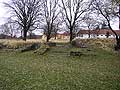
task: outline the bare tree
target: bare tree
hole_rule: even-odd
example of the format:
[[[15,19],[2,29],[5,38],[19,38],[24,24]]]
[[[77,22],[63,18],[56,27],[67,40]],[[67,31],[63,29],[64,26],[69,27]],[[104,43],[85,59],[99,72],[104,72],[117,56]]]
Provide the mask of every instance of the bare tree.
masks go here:
[[[119,3],[120,1],[120,0],[111,0],[114,2]]]
[[[26,42],[27,32],[33,27],[34,27],[37,22],[39,22],[39,19],[38,18],[40,14],[39,12],[40,8],[40,0],[11,0],[11,3],[5,3],[6,6],[10,8],[13,13],[11,14],[15,17],[13,18],[16,18],[16,22],[21,26],[23,34],[23,40],[25,40]]]
[[[87,8],[91,5],[89,3],[84,0],[61,0],[62,5],[58,5],[60,6],[62,10],[61,9],[62,16],[66,24],[70,31],[70,43],[72,41],[73,37],[73,31],[75,27],[76,22],[81,19],[79,18],[84,15],[84,13],[89,9]]]
[[[116,11],[116,6],[112,6],[114,5],[109,1],[111,0],[93,0],[93,4],[92,4],[95,10],[97,10],[99,15],[103,15],[101,16],[106,20],[107,24],[110,29],[114,34],[116,37],[116,48],[119,49],[120,49],[120,38],[117,33],[113,30],[111,26],[111,22],[112,18],[114,18],[115,17],[114,12],[115,9]]]
[[[15,37],[19,32],[20,28],[19,30],[19,26],[13,19],[9,18],[8,17],[6,24],[7,24],[9,29],[9,33],[11,37]]]
[[[97,26],[98,27],[100,25],[101,21],[97,20],[97,19],[94,14],[94,13],[91,13],[91,11],[85,15],[83,19],[83,21],[85,24],[85,25],[88,30],[88,38],[92,37],[91,36],[91,30],[95,30]],[[94,15],[94,18],[93,16]]]
[[[53,27],[54,35],[55,39],[57,39],[57,35],[59,30],[60,30],[60,27],[59,27],[61,23],[60,21],[59,21],[55,23]]]
[[[43,20],[44,26],[43,24],[44,28],[44,33],[47,37],[47,40],[45,41],[49,42],[49,41],[52,36],[53,31],[54,33],[54,26],[56,22],[57,18],[59,14],[58,5],[58,0],[43,0],[43,11],[42,18],[44,18],[44,22]]]
[[[1,25],[0,29],[1,27],[1,33],[7,35],[10,33],[9,30],[8,24],[4,23],[6,24]]]
[[[18,28],[16,24],[12,19],[8,19],[8,21],[2,25],[1,25],[0,29],[1,27],[1,33],[7,35],[11,36],[12,37],[16,36],[17,31],[18,33]]]

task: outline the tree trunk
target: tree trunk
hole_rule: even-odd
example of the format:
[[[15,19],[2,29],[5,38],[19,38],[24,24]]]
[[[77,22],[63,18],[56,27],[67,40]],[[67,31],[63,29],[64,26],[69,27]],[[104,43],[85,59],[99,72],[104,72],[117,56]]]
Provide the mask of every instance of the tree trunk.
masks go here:
[[[47,37],[46,43],[47,42],[49,42],[51,33],[49,29],[46,35]]]
[[[46,35],[47,37],[46,43],[47,42],[49,42],[51,34],[51,31],[48,26],[48,30]]]
[[[30,33],[30,34],[29,37],[30,35],[29,39],[32,39],[32,33]]]
[[[55,41],[57,39],[57,35],[55,33]]]
[[[73,38],[73,31],[72,33],[73,29],[74,28],[70,27],[70,44],[72,42]]]
[[[119,18],[119,31],[120,29],[120,16]],[[120,14],[120,3],[119,5],[119,16]]]
[[[21,40],[23,36],[23,34],[22,29],[21,31]]]
[[[27,31],[25,29],[23,32],[23,40],[26,41],[27,35]]]
[[[90,37],[90,28],[89,30],[89,39]]]
[[[115,50],[120,50],[120,35],[119,37],[115,31],[114,31],[110,25],[110,22],[108,25],[110,29],[115,35],[116,39],[116,43]]]
[[[120,50],[120,35],[119,38],[116,38],[116,43],[115,50]]]
[[[116,35],[116,45],[115,50],[120,50],[120,36]],[[120,29],[120,16],[119,18],[119,31]],[[120,14],[120,3],[119,5],[119,16]]]
[[[50,35],[47,35],[47,39],[46,42],[49,42],[50,39]]]

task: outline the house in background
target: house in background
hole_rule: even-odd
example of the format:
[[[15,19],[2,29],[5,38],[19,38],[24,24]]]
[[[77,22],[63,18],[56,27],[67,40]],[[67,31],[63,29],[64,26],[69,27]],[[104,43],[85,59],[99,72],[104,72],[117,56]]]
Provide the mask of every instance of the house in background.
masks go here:
[[[96,30],[81,30],[77,33],[77,37],[75,38],[81,38],[85,39],[88,38],[115,38],[115,36],[113,32],[111,30],[107,29],[98,29]],[[114,30],[119,36],[120,36],[120,30]]]
[[[94,30],[81,30],[76,34],[75,38],[85,39],[90,38],[115,38],[115,36],[113,32],[109,29],[98,29]],[[58,32],[56,36],[56,39],[64,39],[67,40],[65,39],[70,39],[70,35],[69,31],[61,31],[63,32]],[[120,30],[114,30],[118,35],[119,37],[120,35]],[[44,40],[46,40],[46,35],[43,35],[42,38]],[[54,34],[51,39],[53,39],[54,41],[55,37]]]
[[[58,32],[57,35],[57,39],[69,39],[70,37],[70,33],[67,31],[63,31],[65,32]]]
[[[27,39],[42,39],[42,36],[44,35],[41,35],[31,34],[27,36]]]
[[[70,33],[67,31],[60,31],[62,32],[57,32],[57,34],[55,36],[54,33],[51,37],[51,40],[58,39],[69,39],[70,37]],[[46,38],[47,38],[45,34],[43,34],[42,39],[42,40],[46,40]]]

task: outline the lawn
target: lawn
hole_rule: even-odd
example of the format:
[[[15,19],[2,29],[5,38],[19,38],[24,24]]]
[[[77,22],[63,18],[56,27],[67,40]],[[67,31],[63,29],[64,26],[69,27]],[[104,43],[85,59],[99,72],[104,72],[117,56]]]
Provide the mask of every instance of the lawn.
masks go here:
[[[118,53],[95,48],[89,48],[89,50],[84,48],[83,49],[72,47],[68,45],[65,45],[61,44],[59,45],[51,48],[48,52],[43,55],[38,55],[37,53],[33,53],[33,51],[26,52],[22,53],[18,51],[12,52],[0,50],[0,90],[119,90],[120,86],[120,56]],[[70,51],[76,51],[76,50],[84,53],[86,53],[81,56],[71,56],[69,55]]]

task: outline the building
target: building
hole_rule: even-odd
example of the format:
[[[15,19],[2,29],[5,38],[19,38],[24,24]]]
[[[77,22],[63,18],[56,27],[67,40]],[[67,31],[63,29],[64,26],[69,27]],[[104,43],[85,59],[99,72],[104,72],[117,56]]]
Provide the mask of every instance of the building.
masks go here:
[[[27,39],[42,39],[42,36],[44,35],[38,35],[32,34],[34,35],[29,35],[28,34]]]
[[[61,32],[57,33],[57,39],[69,39],[70,37],[70,33],[67,31],[63,31],[65,32]]]
[[[111,30],[107,29],[98,29],[96,30],[81,30],[77,33],[77,37],[75,38],[84,38],[82,39],[89,38],[115,38],[115,36],[113,32]],[[113,30],[118,34],[116,35],[120,36],[120,30]]]

